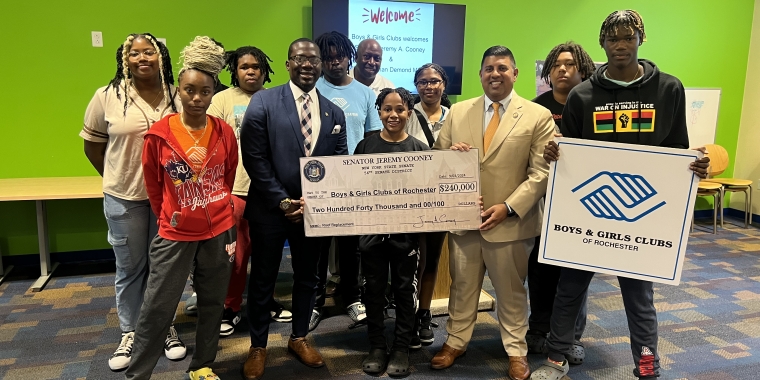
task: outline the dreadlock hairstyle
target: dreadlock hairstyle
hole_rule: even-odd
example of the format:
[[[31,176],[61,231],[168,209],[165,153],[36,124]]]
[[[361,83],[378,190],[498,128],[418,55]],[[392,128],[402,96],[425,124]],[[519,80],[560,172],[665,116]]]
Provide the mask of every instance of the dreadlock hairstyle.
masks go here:
[[[577,69],[583,79],[584,80],[589,79],[596,69],[593,60],[583,48],[582,46],[572,41],[569,41],[558,45],[553,48],[546,57],[541,74],[541,78],[551,87],[550,74],[560,54],[564,52],[569,52],[571,53],[576,64]]]
[[[139,34],[130,34],[127,38],[124,43],[119,46],[116,51],[116,72],[114,77],[109,83],[105,90],[106,92],[112,87],[116,93],[117,99],[121,99],[120,91],[124,91],[125,95],[124,104],[124,116],[131,97],[127,95],[127,90],[132,84],[132,73],[130,72],[128,64],[129,54],[133,41],[138,38],[143,38],[150,42],[158,55],[160,81],[165,99],[168,99],[173,111],[177,113],[177,110],[171,90],[174,80],[169,52],[165,45],[159,41],[150,33],[143,33]]]
[[[375,105],[378,110],[380,110],[382,106],[384,100],[389,94],[393,93],[397,93],[401,97],[402,101],[406,104],[408,109],[412,110],[414,103],[414,97],[409,91],[402,87],[396,88],[385,88],[381,90],[377,97]]]
[[[451,106],[451,102],[445,92],[445,88],[448,83],[448,77],[444,69],[439,65],[435,63],[429,63],[423,65],[417,69],[414,75],[414,80],[415,86],[419,76],[427,69],[431,69],[437,72],[441,78],[443,82],[444,90],[441,97],[441,105],[450,108]],[[418,103],[422,100],[419,95],[414,95],[414,104]]]
[[[198,36],[180,52],[180,61],[182,67],[178,75],[179,81],[186,71],[191,70],[196,70],[204,73],[212,77],[215,84],[218,83],[218,75],[225,66],[225,50],[210,38],[205,36]]]
[[[334,47],[336,50],[337,57],[348,57],[349,69],[352,67],[352,63],[355,59],[357,54],[356,48],[349,38],[345,35],[336,31],[330,31],[332,32],[325,33],[316,38],[315,42],[319,48],[321,53],[321,60],[327,62],[330,54],[330,47]]]
[[[258,61],[260,69],[264,77],[264,83],[271,82],[270,75],[274,73],[269,62],[272,62],[271,58],[266,55],[263,51],[256,47],[252,46],[243,46],[234,51],[227,52],[225,65],[231,76],[231,85],[234,87],[239,87],[239,84],[236,72],[238,67],[238,60],[246,55],[251,55]]]
[[[643,20],[641,16],[637,11],[628,9],[630,10],[621,10],[612,12],[604,21],[602,24],[599,37],[599,42],[600,46],[604,47],[604,41],[606,36],[611,35],[616,35],[620,27],[627,28],[634,32],[638,32],[640,37],[639,45],[646,41],[646,33],[645,33]]]

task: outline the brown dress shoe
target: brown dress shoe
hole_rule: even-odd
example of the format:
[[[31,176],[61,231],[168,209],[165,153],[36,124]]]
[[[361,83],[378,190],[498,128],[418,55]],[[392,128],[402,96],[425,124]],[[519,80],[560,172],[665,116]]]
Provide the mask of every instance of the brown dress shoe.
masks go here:
[[[310,367],[316,368],[321,367],[324,365],[321,355],[309,344],[305,337],[301,338],[293,339],[288,339],[288,351],[295,355],[301,362]]]
[[[251,347],[247,358],[243,366],[243,375],[246,380],[258,380],[263,376],[266,359],[266,348],[256,347]]]
[[[446,343],[445,342],[441,349],[432,359],[429,366],[433,369],[444,369],[448,368],[453,365],[455,359],[463,355],[467,352],[463,350],[458,350],[453,348]]]
[[[531,373],[528,361],[526,356],[509,356],[509,368],[508,375],[510,379],[515,380],[525,380],[529,378]]]

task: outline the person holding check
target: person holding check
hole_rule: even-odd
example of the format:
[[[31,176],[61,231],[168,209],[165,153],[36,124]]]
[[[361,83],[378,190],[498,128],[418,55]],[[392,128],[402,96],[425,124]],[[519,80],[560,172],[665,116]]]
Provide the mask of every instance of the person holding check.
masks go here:
[[[240,136],[242,162],[251,180],[244,216],[249,222],[251,241],[256,242],[251,254],[252,260],[248,291],[248,317],[250,325],[251,345],[248,357],[243,367],[244,378],[248,380],[260,379],[264,372],[270,317],[269,308],[282,257],[285,240],[289,240],[293,271],[292,334],[288,342],[288,350],[308,367],[320,367],[324,365],[321,355],[306,340],[319,277],[317,273],[321,238],[305,238],[300,196],[302,195],[300,157],[340,155],[348,154],[345,129],[346,123],[343,111],[319,93],[315,87],[322,68],[321,54],[317,45],[309,39],[301,38],[290,44],[286,66],[291,79],[288,83],[253,95],[244,117]]]
[[[455,359],[463,355],[472,336],[477,316],[478,302],[485,270],[500,275],[491,277],[498,301],[497,311],[503,347],[509,356],[508,378],[515,380],[526,380],[530,374],[525,337],[528,326],[528,305],[524,281],[527,275],[528,257],[540,232],[542,217],[539,204],[547,185],[548,165],[543,158],[544,146],[551,140],[554,129],[554,122],[548,110],[517,95],[513,90],[518,71],[512,51],[503,46],[493,46],[484,51],[479,74],[485,95],[453,105],[433,148],[466,151],[472,148],[478,149],[480,160],[481,193],[485,209],[482,213],[483,221],[479,231],[455,231],[450,235],[449,244],[452,281],[449,303],[449,318],[447,324],[448,340],[430,362],[433,369],[444,369],[453,365]]]

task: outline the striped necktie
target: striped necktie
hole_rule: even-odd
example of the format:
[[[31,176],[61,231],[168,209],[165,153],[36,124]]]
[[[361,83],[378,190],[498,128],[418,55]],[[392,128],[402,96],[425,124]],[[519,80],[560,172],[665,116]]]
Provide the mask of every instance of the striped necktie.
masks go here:
[[[312,129],[311,100],[311,99],[308,93],[304,93],[302,96],[303,102],[301,112],[301,130],[304,137],[304,148],[306,156],[310,156],[311,152],[311,148],[312,136],[311,137]]]

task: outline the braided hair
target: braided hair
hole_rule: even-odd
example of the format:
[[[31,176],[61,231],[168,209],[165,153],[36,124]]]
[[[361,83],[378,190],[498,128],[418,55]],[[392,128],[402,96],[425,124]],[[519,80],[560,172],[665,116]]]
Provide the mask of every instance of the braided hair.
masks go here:
[[[319,48],[321,53],[321,60],[327,62],[330,55],[330,47],[334,47],[336,51],[337,56],[343,58],[348,58],[348,68],[351,68],[357,54],[356,48],[349,38],[345,35],[336,31],[330,31],[332,32],[325,33],[316,38],[315,42]]]
[[[582,46],[572,41],[569,41],[556,46],[550,51],[545,60],[543,68],[541,73],[541,77],[548,85],[552,86],[550,79],[551,72],[560,54],[564,52],[570,52],[577,66],[577,69],[583,79],[584,80],[590,78],[594,72],[596,67],[592,59]]]
[[[380,110],[385,99],[388,95],[392,93],[396,93],[400,96],[402,100],[409,110],[413,109],[414,103],[414,98],[409,91],[402,87],[396,88],[385,88],[381,90],[377,97],[375,104],[376,108]]]
[[[602,24],[599,36],[599,40],[600,46],[604,47],[604,41],[606,36],[611,35],[616,35],[620,27],[627,28],[635,33],[638,32],[640,38],[639,45],[646,41],[646,33],[645,33],[643,20],[640,14],[634,10],[620,10],[613,12],[606,18]]]
[[[198,36],[180,52],[180,60],[182,67],[178,75],[179,81],[186,71],[191,70],[196,70],[212,77],[216,85],[218,82],[218,75],[225,66],[225,50],[210,38],[205,36]]]
[[[239,87],[239,84],[237,76],[238,60],[245,55],[251,55],[258,61],[261,72],[264,77],[264,83],[271,82],[270,75],[275,73],[268,62],[272,62],[271,58],[266,55],[263,51],[256,47],[252,46],[243,46],[234,51],[227,52],[225,66],[231,75],[231,85],[234,87]]]
[[[130,49],[134,40],[140,38],[145,39],[151,43],[158,55],[160,81],[165,99],[167,99],[174,112],[178,112],[174,100],[174,96],[171,92],[171,87],[174,82],[173,74],[169,52],[165,45],[159,41],[150,33],[143,33],[139,34],[130,34],[122,44],[116,49],[116,72],[114,77],[109,83],[105,90],[106,92],[112,88],[116,93],[117,99],[121,99],[120,92],[123,90],[125,94],[124,105],[124,116],[131,98],[127,94],[127,90],[132,83],[132,73],[130,72],[128,62]]]
[[[441,105],[450,108],[451,106],[451,102],[445,92],[445,88],[448,83],[448,76],[444,69],[439,65],[435,63],[428,63],[423,65],[417,69],[414,75],[414,83],[416,83],[420,75],[422,75],[423,71],[427,69],[431,69],[437,72],[441,78],[443,82],[444,90],[441,97]],[[414,104],[421,102],[420,94],[414,95]]]

